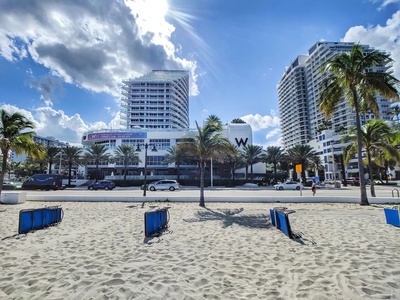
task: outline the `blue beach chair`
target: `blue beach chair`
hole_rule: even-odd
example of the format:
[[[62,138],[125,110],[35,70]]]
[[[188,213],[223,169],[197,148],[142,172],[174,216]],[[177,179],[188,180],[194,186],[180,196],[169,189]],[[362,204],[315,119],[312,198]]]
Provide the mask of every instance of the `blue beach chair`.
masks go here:
[[[395,208],[384,208],[384,211],[386,219],[387,224],[393,225],[397,227],[400,227],[400,223],[399,210]]]
[[[270,216],[272,225],[281,230],[286,235],[292,240],[294,236],[290,225],[289,217],[288,215],[295,212],[294,210],[288,210],[287,208],[283,207],[277,207],[271,210],[270,211]]]
[[[169,207],[165,207],[165,208],[155,210],[155,211],[146,212],[144,215],[145,235],[146,237],[150,237],[159,235],[163,229],[167,227],[170,218],[169,211],[168,212]]]
[[[20,234],[24,233],[28,233],[29,231],[46,228],[46,227],[57,224],[61,222],[63,218],[63,211],[61,207],[55,206],[51,206],[53,207],[48,207],[36,209],[31,209],[21,210],[19,214],[19,222],[18,233]]]

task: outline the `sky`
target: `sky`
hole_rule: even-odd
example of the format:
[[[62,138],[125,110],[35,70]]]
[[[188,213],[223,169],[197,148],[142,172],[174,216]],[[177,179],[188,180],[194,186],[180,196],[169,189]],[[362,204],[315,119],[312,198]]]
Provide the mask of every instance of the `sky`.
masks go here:
[[[280,131],[277,86],[285,70],[298,55],[307,54],[312,45],[318,41],[351,42],[370,45],[376,49],[389,52],[394,60],[393,69],[395,77],[400,78],[400,0],[166,0],[70,0],[66,1],[44,0],[0,0],[0,107],[10,112],[19,111],[36,124],[35,131],[40,136],[50,136],[73,145],[79,145],[84,131],[120,127],[120,104],[122,80],[137,77],[157,69],[184,69],[190,72],[190,127],[195,129],[195,122],[201,124],[210,115],[217,115],[224,124],[238,117],[250,124],[253,131],[253,143],[264,147],[282,145]]]

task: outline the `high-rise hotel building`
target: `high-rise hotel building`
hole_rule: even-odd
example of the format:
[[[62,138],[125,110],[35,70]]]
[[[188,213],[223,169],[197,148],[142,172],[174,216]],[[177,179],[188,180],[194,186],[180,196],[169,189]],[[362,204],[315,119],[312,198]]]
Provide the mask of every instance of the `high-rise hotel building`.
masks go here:
[[[122,90],[122,120],[127,129],[134,128],[163,129],[180,129],[189,128],[189,75],[188,71],[180,70],[155,70],[143,76],[133,79],[124,80]]]
[[[343,99],[337,104],[336,110],[331,120],[332,126],[329,131],[322,132],[318,130],[324,119],[324,115],[319,111],[318,104],[321,86],[320,85],[324,75],[321,72],[322,65],[338,53],[350,52],[354,44],[349,42],[316,42],[308,51],[308,55],[300,55],[293,60],[290,65],[285,71],[277,87],[278,93],[279,108],[281,121],[281,128],[284,147],[289,148],[299,144],[311,144],[321,156],[326,165],[326,172],[330,173],[334,168],[330,163],[329,155],[342,153],[342,147],[339,132],[341,128],[346,128],[356,125],[355,117],[355,113],[350,107],[347,100]],[[387,111],[390,106],[390,101],[378,94],[376,98],[379,109],[379,119],[390,120],[387,115]],[[374,67],[372,71],[385,72],[392,72],[391,65],[380,65]],[[361,116],[361,123],[364,124],[369,120],[377,117],[370,113],[366,113]],[[369,53],[375,50],[367,45],[361,45],[365,54]],[[358,171],[354,165],[349,172],[357,173]]]
[[[279,111],[280,111],[282,135],[285,148],[289,148],[299,144],[306,144],[318,135],[318,127],[325,118],[318,110],[318,100],[320,92],[320,86],[323,76],[321,72],[322,65],[336,54],[344,52],[349,52],[354,44],[349,42],[316,42],[309,50],[307,55],[299,55],[290,65],[285,71],[278,85]],[[355,126],[355,114],[349,106],[347,100],[341,100],[332,119],[333,132],[341,127]],[[389,101],[378,95],[377,98],[380,114],[380,118],[390,120],[387,116],[387,110],[390,105]],[[362,115],[362,123],[364,123],[375,116],[370,113]],[[384,72],[390,72],[389,66],[376,66],[375,69]],[[366,45],[361,45],[366,54],[375,50]]]

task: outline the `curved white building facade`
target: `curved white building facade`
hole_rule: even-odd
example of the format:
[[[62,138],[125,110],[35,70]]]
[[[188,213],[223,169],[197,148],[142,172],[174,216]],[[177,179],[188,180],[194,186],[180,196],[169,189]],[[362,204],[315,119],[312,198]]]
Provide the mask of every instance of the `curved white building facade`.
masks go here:
[[[128,168],[128,174],[133,176],[142,175],[144,171],[145,155],[143,144],[149,144],[147,155],[147,175],[175,175],[175,164],[164,164],[163,162],[168,150],[177,144],[184,138],[197,135],[197,129],[183,129],[159,130],[140,128],[134,128],[123,130],[113,130],[109,129],[86,132],[82,138],[82,146],[89,147],[93,144],[100,144],[105,145],[110,155],[114,155],[114,151],[119,146],[124,144],[133,146],[136,150],[137,145],[140,145],[141,151],[137,152],[141,162],[137,165],[130,165]],[[246,124],[231,124],[224,126],[222,135],[235,145],[240,149],[247,145],[252,144],[252,130],[250,125]],[[124,165],[120,162],[113,162],[105,161],[100,164],[101,177],[112,175],[118,176],[123,174]],[[196,164],[180,165],[180,174],[185,175],[189,175],[198,168]],[[96,165],[87,165],[83,173],[87,175],[95,169]],[[157,151],[152,151],[154,145]]]

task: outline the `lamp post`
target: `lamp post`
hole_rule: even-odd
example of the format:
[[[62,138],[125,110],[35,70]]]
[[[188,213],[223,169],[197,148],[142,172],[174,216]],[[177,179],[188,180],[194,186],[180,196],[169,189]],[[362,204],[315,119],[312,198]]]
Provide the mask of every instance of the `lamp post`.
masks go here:
[[[144,146],[145,151],[144,168],[144,181],[143,196],[146,197],[147,185],[146,187],[147,181],[147,151],[149,146],[153,146],[152,150],[150,151],[155,152],[157,152],[156,146],[154,144],[149,144],[147,143],[143,144],[137,144],[136,152],[141,152],[140,146]]]

